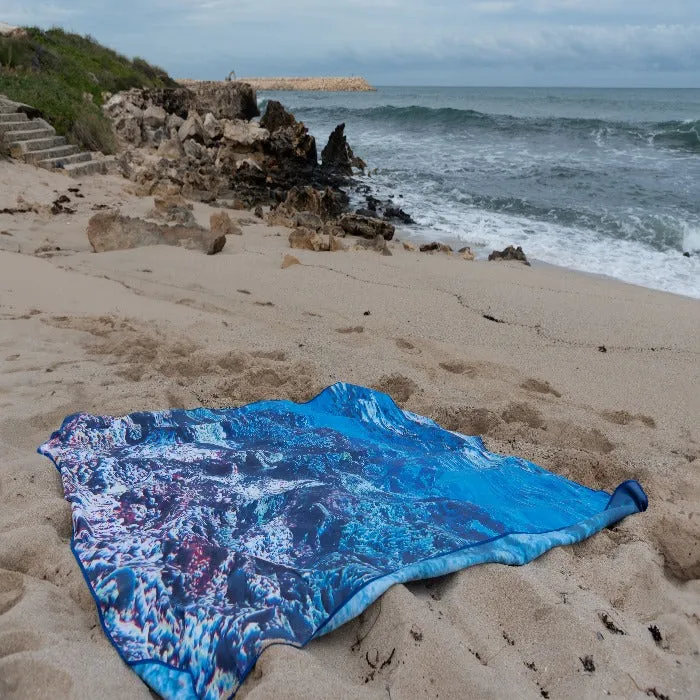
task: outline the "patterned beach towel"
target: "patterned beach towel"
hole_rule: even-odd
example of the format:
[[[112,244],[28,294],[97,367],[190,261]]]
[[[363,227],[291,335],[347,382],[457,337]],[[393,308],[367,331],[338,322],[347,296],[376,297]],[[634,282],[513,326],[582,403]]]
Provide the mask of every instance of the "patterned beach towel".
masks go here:
[[[202,698],[220,700],[234,695],[264,649],[275,642],[301,646],[354,618],[395,583],[447,574],[478,563],[524,564],[555,546],[577,542],[628,515],[647,509],[647,498],[637,481],[624,482],[612,495],[573,483],[522,459],[488,453],[480,439],[449,432],[432,421],[398,408],[388,396],[362,387],[336,383],[307,404],[268,400],[235,409],[204,409],[141,413],[118,418],[79,414],[69,417],[38,451],[55,461],[73,516],[73,550],[97,605],[103,628],[121,656],[150,687],[165,698]]]

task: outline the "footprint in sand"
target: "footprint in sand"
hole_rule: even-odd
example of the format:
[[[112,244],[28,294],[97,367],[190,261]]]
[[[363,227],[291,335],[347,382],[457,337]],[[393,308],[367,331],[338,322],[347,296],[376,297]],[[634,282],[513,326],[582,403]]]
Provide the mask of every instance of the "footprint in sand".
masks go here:
[[[402,338],[400,338],[395,341],[397,347],[401,350],[407,353],[416,355],[421,354],[421,350],[414,345],[410,342]]]
[[[5,614],[21,600],[24,595],[25,589],[23,575],[19,573],[5,570],[0,570],[0,615]]]
[[[364,326],[355,326],[353,327],[347,327],[336,329],[336,333],[337,332],[341,334],[364,333]]]
[[[525,390],[543,394],[551,394],[557,398],[561,398],[561,393],[552,387],[549,382],[530,378],[523,382],[520,386]]]
[[[42,648],[42,644],[39,635],[25,630],[12,630],[8,632],[0,635],[0,659],[15,654],[28,651],[35,651]]]
[[[449,362],[443,362],[439,363],[440,368],[450,373],[460,375],[466,375],[471,378],[475,377],[477,373],[476,369],[472,366],[460,361],[451,361]]]

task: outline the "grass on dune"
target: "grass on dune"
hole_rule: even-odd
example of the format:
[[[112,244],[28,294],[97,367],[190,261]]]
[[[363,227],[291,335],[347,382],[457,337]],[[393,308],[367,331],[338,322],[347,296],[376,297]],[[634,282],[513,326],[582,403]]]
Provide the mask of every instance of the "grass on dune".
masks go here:
[[[91,150],[114,153],[116,142],[110,122],[101,112],[104,91],[113,93],[135,87],[149,87],[153,88],[174,87],[175,83],[164,70],[140,58],[130,59],[100,44],[91,37],[69,33],[57,27],[46,31],[30,27],[22,37],[0,37],[0,92],[13,100],[29,104],[39,110],[61,135],[67,136],[69,140]]]

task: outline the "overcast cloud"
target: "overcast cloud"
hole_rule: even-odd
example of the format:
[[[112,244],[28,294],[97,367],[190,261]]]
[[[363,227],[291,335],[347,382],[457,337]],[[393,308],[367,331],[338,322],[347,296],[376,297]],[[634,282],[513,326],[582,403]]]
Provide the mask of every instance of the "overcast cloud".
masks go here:
[[[69,0],[65,2],[32,0],[0,0],[0,22],[47,27],[56,24],[83,34],[88,33],[107,45],[131,56],[138,55],[166,67],[173,76],[221,79],[233,69],[243,76],[363,74],[374,84],[638,86],[700,87],[700,3],[696,0],[443,0],[348,0],[333,6],[330,0],[120,0]]]

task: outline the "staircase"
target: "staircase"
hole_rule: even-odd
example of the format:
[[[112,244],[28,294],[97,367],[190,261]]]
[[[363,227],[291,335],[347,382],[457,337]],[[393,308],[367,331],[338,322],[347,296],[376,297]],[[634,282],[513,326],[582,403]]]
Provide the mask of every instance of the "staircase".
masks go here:
[[[93,174],[106,172],[107,166],[114,159],[95,153],[81,151],[79,147],[68,144],[64,137],[56,135],[55,129],[43,119],[31,116],[35,109],[12,101],[0,94],[0,141],[4,141],[13,157],[41,168],[62,172],[75,178]]]

